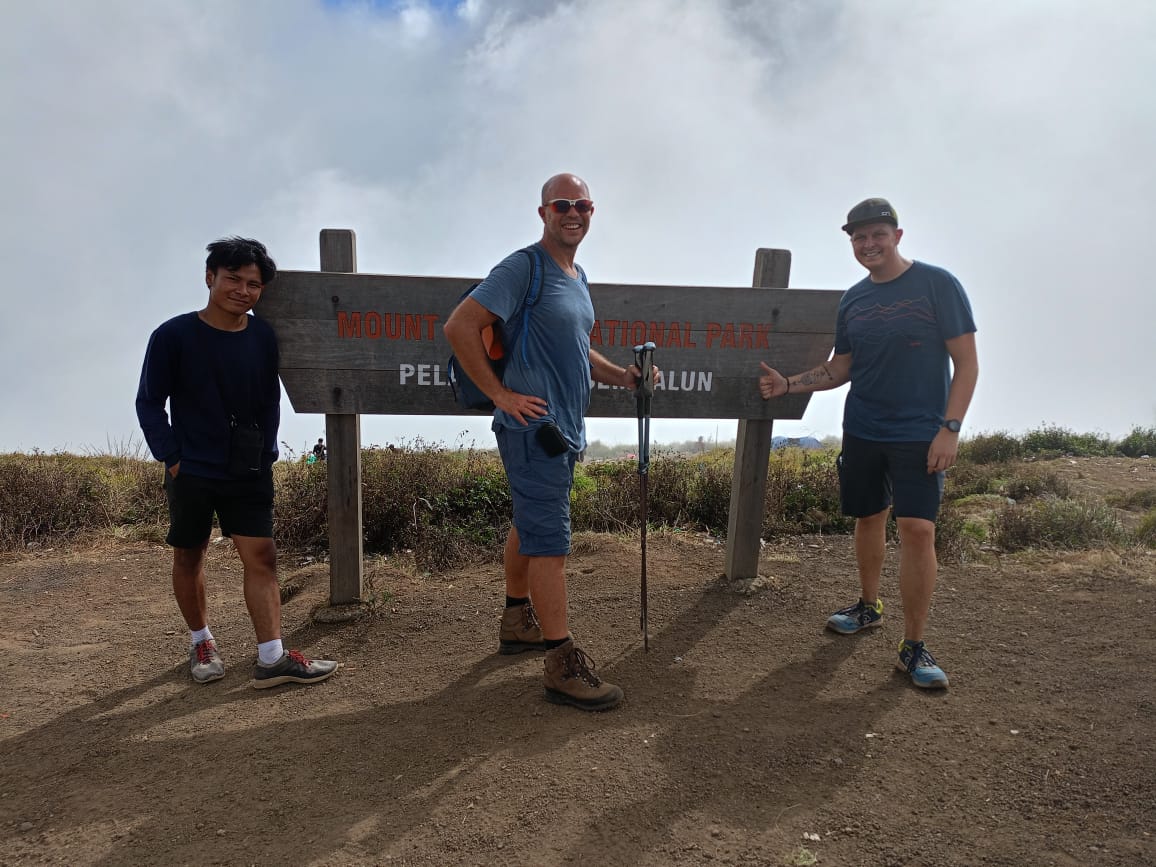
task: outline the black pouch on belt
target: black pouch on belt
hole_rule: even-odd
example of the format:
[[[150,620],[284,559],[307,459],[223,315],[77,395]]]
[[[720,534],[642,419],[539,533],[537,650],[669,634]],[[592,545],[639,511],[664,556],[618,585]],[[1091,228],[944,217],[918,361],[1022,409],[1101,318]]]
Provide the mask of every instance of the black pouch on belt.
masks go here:
[[[256,423],[240,423],[232,416],[230,423],[229,474],[238,477],[252,477],[260,474],[262,467],[262,457],[264,449],[264,434]]]
[[[569,451],[569,444],[557,425],[551,421],[539,426],[535,434],[538,442],[549,457],[555,457]]]

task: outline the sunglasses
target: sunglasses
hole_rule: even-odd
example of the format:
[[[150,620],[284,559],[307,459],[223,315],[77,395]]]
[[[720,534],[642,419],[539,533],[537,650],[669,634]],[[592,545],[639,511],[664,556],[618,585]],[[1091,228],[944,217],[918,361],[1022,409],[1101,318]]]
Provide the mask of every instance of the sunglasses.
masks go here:
[[[560,198],[552,200],[546,203],[546,207],[552,208],[556,214],[567,214],[572,207],[580,214],[587,214],[593,210],[594,204],[592,200],[583,198],[583,199],[572,200]]]

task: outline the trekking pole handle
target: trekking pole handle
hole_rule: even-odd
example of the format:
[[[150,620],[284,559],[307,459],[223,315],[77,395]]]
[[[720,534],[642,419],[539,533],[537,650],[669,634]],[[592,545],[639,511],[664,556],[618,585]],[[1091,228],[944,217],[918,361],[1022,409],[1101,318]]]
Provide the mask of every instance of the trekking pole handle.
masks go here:
[[[641,373],[636,388],[637,396],[649,398],[653,396],[655,386],[654,382],[653,355],[656,348],[656,343],[648,341],[646,343],[634,346],[635,362]]]

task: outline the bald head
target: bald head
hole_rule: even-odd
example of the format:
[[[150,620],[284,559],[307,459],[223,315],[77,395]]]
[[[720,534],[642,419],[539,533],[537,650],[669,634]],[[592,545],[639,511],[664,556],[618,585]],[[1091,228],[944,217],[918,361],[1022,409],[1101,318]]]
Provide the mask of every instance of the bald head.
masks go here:
[[[577,197],[590,198],[589,188],[581,178],[573,174],[567,173],[560,173],[547,180],[541,190],[541,204],[545,205],[554,198],[573,198]],[[571,195],[576,189],[579,193],[578,197]],[[561,188],[565,192],[558,192]]]

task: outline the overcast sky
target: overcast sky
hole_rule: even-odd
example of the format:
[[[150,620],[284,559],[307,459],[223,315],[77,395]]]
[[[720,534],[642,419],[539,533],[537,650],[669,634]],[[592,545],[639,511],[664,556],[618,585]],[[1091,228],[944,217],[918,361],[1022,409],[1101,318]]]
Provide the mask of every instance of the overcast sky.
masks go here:
[[[787,247],[793,252],[792,287],[845,289],[863,276],[839,228],[850,205],[870,195],[891,198],[905,229],[901,251],[955,272],[969,293],[979,328],[980,384],[964,430],[1021,432],[1045,423],[1118,436],[1156,423],[1153,353],[1156,293],[1141,276],[1156,205],[1156,9],[1151,0],[934,3],[891,0],[644,0],[397,2],[41,0],[6,6],[0,31],[0,222],[5,312],[0,321],[0,367],[4,372],[0,451],[103,451],[140,438],[132,403],[148,334],[165,318],[204,306],[204,244],[227,233],[260,238],[283,268],[317,269],[320,228],[354,228],[362,272],[479,277],[508,252],[540,236],[536,197],[543,179],[560,170],[586,177],[599,210],[578,258],[594,282],[749,286],[756,247]],[[366,445],[413,439],[492,444],[486,419],[363,417]],[[802,422],[776,422],[776,433],[822,436],[839,432],[843,390],[815,396]],[[735,422],[654,420],[653,439],[734,438]],[[280,438],[300,449],[324,432],[324,417],[294,414],[286,399]],[[590,438],[630,443],[636,422],[592,420]]]

